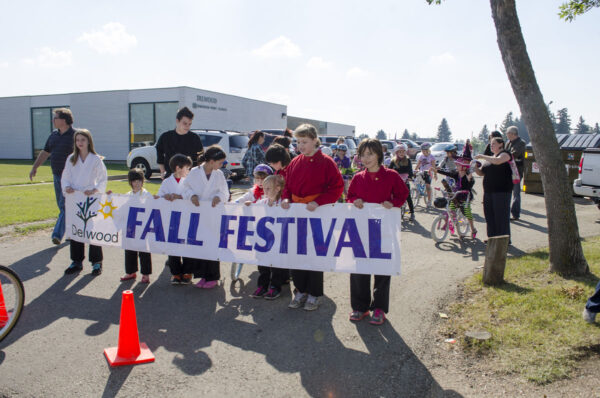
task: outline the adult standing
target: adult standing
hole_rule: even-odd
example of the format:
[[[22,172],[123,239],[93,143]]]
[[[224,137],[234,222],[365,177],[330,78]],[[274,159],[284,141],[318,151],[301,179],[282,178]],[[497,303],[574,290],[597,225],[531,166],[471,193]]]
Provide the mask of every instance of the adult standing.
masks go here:
[[[523,178],[524,156],[526,148],[526,144],[524,140],[519,137],[518,129],[516,126],[512,126],[507,129],[506,134],[509,141],[506,146],[506,150],[510,152],[512,155],[518,170],[520,179],[518,184],[513,185],[511,211],[512,219],[517,221],[520,217],[521,205],[520,195],[521,191],[521,182]]]
[[[493,154],[490,147],[491,147],[491,143],[492,139],[497,138],[502,138],[502,133],[501,133],[498,131],[493,131],[489,134],[488,139],[488,143],[485,148],[483,154],[487,156],[492,156]]]
[[[65,232],[65,210],[64,197],[61,185],[61,178],[65,165],[67,157],[73,152],[74,145],[73,140],[74,133],[72,112],[66,108],[59,108],[54,111],[53,118],[53,124],[56,129],[51,133],[46,142],[44,148],[39,154],[29,174],[31,182],[36,174],[38,167],[46,161],[50,156],[50,163],[53,176],[55,195],[59,212],[57,219],[51,238],[52,242],[57,245],[60,244]]]
[[[169,168],[169,162],[172,156],[176,154],[182,154],[190,157],[195,165],[196,164],[199,154],[203,152],[203,146],[199,136],[197,134],[190,131],[194,115],[188,107],[184,107],[179,109],[176,115],[176,129],[165,132],[160,136],[156,145],[157,155],[157,161],[161,174],[161,178],[165,179],[171,175],[173,171]]]
[[[251,184],[252,182],[253,170],[257,165],[266,163],[264,152],[262,146],[265,140],[265,133],[261,131],[254,131],[250,137],[248,144],[248,149],[244,156],[242,160],[242,164],[246,170],[246,175],[250,180]]]
[[[512,156],[504,147],[504,141],[500,138],[496,137],[491,140],[490,145],[490,149],[493,154],[492,156],[482,155],[476,155],[475,159],[482,160],[486,162],[481,166],[477,164],[475,171],[478,175],[483,176],[483,187],[484,195],[483,202],[488,238],[495,236],[506,235],[510,235],[510,203],[513,183],[512,182],[512,172],[509,163]]]

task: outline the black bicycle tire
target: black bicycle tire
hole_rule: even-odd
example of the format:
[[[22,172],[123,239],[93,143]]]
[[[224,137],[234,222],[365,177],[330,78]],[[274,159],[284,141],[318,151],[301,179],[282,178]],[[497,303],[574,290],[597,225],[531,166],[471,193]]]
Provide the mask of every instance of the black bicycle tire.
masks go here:
[[[21,315],[24,307],[25,297],[25,292],[23,284],[20,278],[14,271],[7,267],[0,265],[0,274],[9,274],[8,278],[12,280],[16,283],[17,289],[17,294],[21,297],[18,301],[17,307],[14,312],[9,325],[4,327],[5,328],[0,329],[0,342],[12,331],[18,322]]]

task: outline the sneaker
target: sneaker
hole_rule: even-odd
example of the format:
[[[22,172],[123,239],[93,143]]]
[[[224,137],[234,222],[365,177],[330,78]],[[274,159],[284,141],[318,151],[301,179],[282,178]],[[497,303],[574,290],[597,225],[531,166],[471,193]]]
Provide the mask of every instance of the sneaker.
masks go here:
[[[369,323],[375,325],[379,325],[383,324],[386,318],[385,315],[384,311],[380,309],[375,309]]]
[[[150,280],[149,275],[143,275],[141,279],[141,283],[150,283]]]
[[[267,292],[267,291],[264,287],[260,286],[251,294],[252,299],[253,298],[262,298]]]
[[[303,308],[306,311],[313,311],[317,309],[318,309],[320,303],[318,297],[313,296],[309,294],[305,304]]]
[[[293,299],[292,300],[288,306],[288,308],[295,309],[302,307],[306,302],[308,297],[308,293],[304,293],[296,292]]]
[[[590,311],[586,308],[584,308],[582,315],[583,315],[583,319],[588,323],[593,324],[595,321],[596,313]]]
[[[360,321],[369,315],[369,311],[361,312],[363,311],[352,311],[349,316],[349,320],[353,322],[357,322]]]
[[[476,236],[478,231],[475,229],[472,231],[472,239],[476,239]]]
[[[64,273],[67,274],[71,274],[80,272],[82,269],[83,268],[81,263],[77,262],[72,262],[67,269],[65,269]]]
[[[102,264],[100,263],[96,263],[92,264],[92,273],[91,271],[92,276],[97,276],[101,274],[102,272]]]
[[[273,287],[272,286],[264,296],[265,299],[269,300],[273,300],[281,296],[281,289],[280,289]]]
[[[201,278],[194,286],[197,288],[203,288],[205,283],[206,283],[206,282],[205,278]]]
[[[60,245],[61,241],[58,237],[52,237],[52,243],[56,245]]]
[[[191,284],[193,275],[191,274],[182,274],[180,280],[181,278],[181,284],[186,284],[184,285]]]
[[[408,219],[412,222],[416,221],[415,220],[415,216],[414,213],[411,213],[410,215],[410,219]]]
[[[120,281],[123,282],[131,280],[135,280],[136,278],[136,273],[132,273],[130,274],[126,274],[120,278]]]
[[[181,283],[181,276],[179,275],[172,275],[171,280],[171,284],[174,285],[180,285]]]
[[[214,281],[209,281],[205,282],[205,283],[202,287],[202,288],[207,289],[211,289],[217,286],[218,284],[218,280],[212,280]]]

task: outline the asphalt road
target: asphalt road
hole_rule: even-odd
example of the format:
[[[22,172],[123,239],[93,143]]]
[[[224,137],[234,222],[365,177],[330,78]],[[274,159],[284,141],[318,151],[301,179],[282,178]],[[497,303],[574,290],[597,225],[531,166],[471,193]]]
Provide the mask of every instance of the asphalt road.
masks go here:
[[[119,278],[124,272],[122,250],[104,248],[104,273],[95,279],[88,264],[80,275],[64,276],[63,271],[70,262],[68,244],[53,246],[46,232],[20,238],[11,238],[0,242],[0,263],[11,267],[24,279],[26,293],[26,307],[17,328],[0,344],[0,396],[38,397],[191,396],[228,397],[386,397],[461,396],[463,392],[444,389],[443,377],[435,379],[419,357],[433,342],[428,332],[441,303],[452,295],[458,283],[483,264],[485,228],[479,195],[474,203],[479,239],[461,242],[454,238],[437,245],[429,238],[429,229],[437,210],[417,209],[417,223],[404,225],[402,237],[402,276],[392,278],[390,311],[387,323],[380,327],[371,326],[366,321],[356,324],[349,323],[349,276],[345,274],[326,274],[324,303],[316,313],[286,309],[291,295],[289,288],[275,301],[250,299],[258,274],[253,266],[245,266],[242,275],[244,286],[230,287],[229,263],[221,264],[222,286],[208,291],[187,286],[171,286],[163,255],[153,255],[152,283],[145,285],[134,282],[120,283]],[[157,358],[155,363],[111,369],[103,355],[104,348],[117,346],[122,293],[126,289],[134,290],[140,340],[148,345]],[[521,221],[512,223],[513,243],[509,253],[515,255],[547,244],[545,211],[542,196],[523,195],[524,209]],[[597,235],[600,231],[600,212],[590,202],[576,198],[581,236]]]

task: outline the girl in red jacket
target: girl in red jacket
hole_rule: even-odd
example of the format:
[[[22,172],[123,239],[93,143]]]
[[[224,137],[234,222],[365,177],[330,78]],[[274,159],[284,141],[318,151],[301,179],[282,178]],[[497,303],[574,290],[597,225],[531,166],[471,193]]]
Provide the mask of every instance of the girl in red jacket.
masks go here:
[[[293,132],[297,140],[298,150],[302,153],[293,159],[286,169],[285,185],[281,207],[285,209],[289,208],[289,203],[304,203],[308,211],[313,211],[321,205],[335,203],[341,195],[344,189],[343,179],[334,161],[329,157],[324,155],[319,148],[320,143],[316,128],[309,124],[302,124]],[[319,271],[297,270],[291,270],[292,277],[296,290],[295,295],[288,308],[303,308],[308,311],[316,310],[319,305],[319,297],[323,295],[323,272]]]
[[[352,203],[359,209],[363,208],[364,203],[377,203],[388,209],[395,207],[400,208],[406,200],[409,193],[406,185],[396,171],[382,166],[384,157],[381,143],[375,139],[365,139],[359,145],[357,152],[365,168],[356,174],[351,181],[348,192],[347,202]],[[385,315],[389,308],[389,293],[391,276],[387,275],[375,275],[374,279],[373,300],[371,295],[370,284],[371,276],[363,274],[351,274],[350,279],[351,301],[352,312],[349,317],[350,321],[359,321],[369,315],[369,310],[373,310],[370,323],[376,325],[382,324],[385,320]]]

